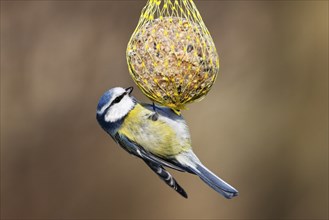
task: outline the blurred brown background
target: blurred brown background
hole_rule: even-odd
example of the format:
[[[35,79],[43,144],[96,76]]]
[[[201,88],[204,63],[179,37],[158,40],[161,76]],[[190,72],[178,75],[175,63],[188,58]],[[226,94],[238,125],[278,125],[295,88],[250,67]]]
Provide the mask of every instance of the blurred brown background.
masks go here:
[[[126,45],[137,23],[141,9],[147,1],[1,1],[1,218],[28,218],[55,219],[76,218],[94,219],[99,218],[184,219],[256,219],[298,218],[309,219],[328,219],[328,1],[195,1],[216,44],[221,58],[221,74],[209,95],[203,101],[191,105],[184,115],[190,127],[195,151],[207,166],[238,189],[241,195],[231,200],[224,199],[204,184],[195,176],[172,171],[189,195],[188,201],[182,198],[163,183],[140,160],[134,159],[113,142],[98,125],[95,119],[95,111],[98,99],[106,89],[116,86],[130,86],[134,84],[129,75],[125,59]],[[134,95],[141,100],[149,101],[135,88]]]

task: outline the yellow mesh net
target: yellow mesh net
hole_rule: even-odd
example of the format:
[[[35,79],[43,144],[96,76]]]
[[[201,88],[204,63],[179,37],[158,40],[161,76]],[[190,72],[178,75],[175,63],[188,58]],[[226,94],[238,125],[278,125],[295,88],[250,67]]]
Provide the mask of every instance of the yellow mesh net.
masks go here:
[[[194,0],[149,0],[143,9],[137,26],[131,37],[127,47],[127,61],[130,73],[135,82],[145,95],[153,101],[178,111],[185,108],[186,104],[202,99],[208,93],[216,78],[219,71],[219,61],[217,52],[213,41],[193,1]]]

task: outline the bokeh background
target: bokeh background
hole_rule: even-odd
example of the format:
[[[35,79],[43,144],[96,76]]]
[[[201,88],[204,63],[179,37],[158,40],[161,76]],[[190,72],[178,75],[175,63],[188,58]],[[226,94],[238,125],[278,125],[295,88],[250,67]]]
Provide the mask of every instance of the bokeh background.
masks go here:
[[[328,219],[328,1],[195,1],[215,42],[221,58],[221,73],[210,93],[203,101],[190,105],[190,109],[183,113],[190,128],[195,152],[208,167],[239,190],[240,196],[231,200],[227,200],[215,193],[195,176],[172,171],[181,185],[188,191],[189,199],[185,200],[160,181],[141,161],[127,154],[102,131],[95,119],[95,110],[99,97],[110,87],[134,85],[128,73],[125,57],[126,45],[136,25],[142,8],[146,1],[1,1],[1,218],[29,219],[119,219],[221,219],[279,219],[283,218]],[[135,88],[134,95],[140,100],[149,101]]]

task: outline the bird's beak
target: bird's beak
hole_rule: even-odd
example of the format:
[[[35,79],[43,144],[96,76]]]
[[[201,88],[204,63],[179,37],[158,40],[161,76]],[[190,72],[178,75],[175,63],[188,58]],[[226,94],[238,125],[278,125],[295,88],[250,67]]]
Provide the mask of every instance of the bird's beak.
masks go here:
[[[130,95],[133,90],[133,87],[129,87],[125,89],[128,94]]]

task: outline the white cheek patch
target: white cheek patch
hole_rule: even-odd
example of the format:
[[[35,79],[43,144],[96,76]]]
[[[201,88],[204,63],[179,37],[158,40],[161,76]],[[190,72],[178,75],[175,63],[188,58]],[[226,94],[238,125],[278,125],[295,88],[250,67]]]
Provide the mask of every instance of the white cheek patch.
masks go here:
[[[114,122],[119,120],[129,113],[129,111],[133,108],[135,104],[133,100],[129,97],[128,96],[124,96],[120,102],[111,106],[105,115],[105,118],[104,118],[106,122]]]
[[[98,111],[96,112],[100,115],[104,113],[104,112],[109,106],[116,97],[124,93],[126,91],[122,88],[118,87],[111,89],[112,93],[111,99],[110,99],[106,105],[105,105]]]

